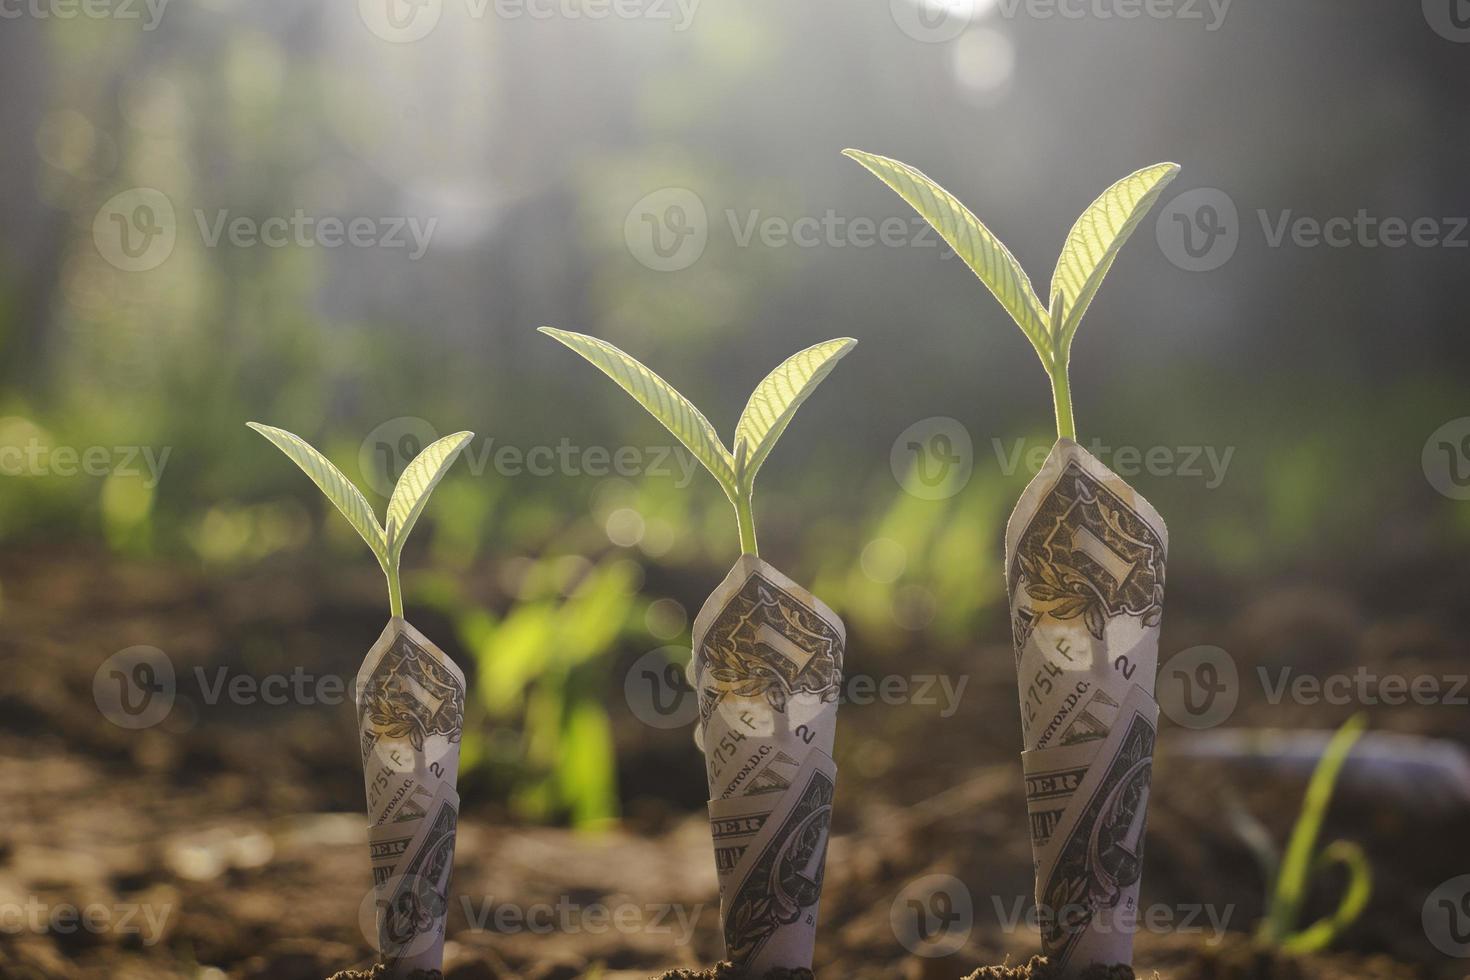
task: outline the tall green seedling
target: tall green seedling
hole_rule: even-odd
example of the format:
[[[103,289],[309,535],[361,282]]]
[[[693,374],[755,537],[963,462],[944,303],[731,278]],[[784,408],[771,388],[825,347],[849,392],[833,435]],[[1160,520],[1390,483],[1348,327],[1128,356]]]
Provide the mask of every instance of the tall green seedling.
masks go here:
[[[376,556],[387,578],[391,616],[402,618],[403,606],[399,570],[403,548],[408,536],[422,513],[432,492],[474,434],[465,430],[434,441],[409,463],[395,485],[387,509],[386,524],[380,524],[374,511],[358,488],[324,456],[300,437],[286,430],[250,421],[249,426],[276,446],[304,472],[347,519]]]
[[[742,553],[759,556],[753,517],[754,478],[798,409],[843,356],[858,342],[852,338],[839,338],[816,344],[791,356],[764,378],[752,393],[736,425],[733,448],[726,447],[709,421],[689,400],[641,362],[607,342],[581,334],[542,326],[540,330],[583,356],[633,396],[695,456],[714,477],[735,509]]]
[[[1034,348],[1051,382],[1058,437],[1076,440],[1069,374],[1071,347],[1081,320],[1122,247],[1180,168],[1172,163],[1159,163],[1136,172],[1112,185],[1083,212],[1068,234],[1052,277],[1048,303],[1043,304],[1018,261],[1000,240],[956,198],[916,168],[893,159],[849,148],[844,154],[864,166],[908,202],[950,245],[1011,316]]]

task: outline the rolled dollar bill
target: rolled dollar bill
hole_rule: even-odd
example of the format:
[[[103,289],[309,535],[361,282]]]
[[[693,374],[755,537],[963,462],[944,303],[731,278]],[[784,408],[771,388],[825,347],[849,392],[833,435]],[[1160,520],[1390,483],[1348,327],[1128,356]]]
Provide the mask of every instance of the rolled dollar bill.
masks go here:
[[[357,677],[355,691],[365,780],[379,957],[393,980],[404,980],[415,971],[441,969],[459,805],[456,785],[465,700],[465,677],[453,661],[405,620],[394,617],[366,657]]]
[[[1157,511],[1130,486],[1074,441],[1061,439],[1022,495],[1006,530],[1006,570],[1020,694],[1027,804],[1032,836],[1036,894],[1044,952],[1063,977],[1077,976],[1091,964],[1131,964],[1158,707],[1154,696],[1168,532]]]
[[[695,619],[691,676],[701,710],[695,738],[705,755],[710,798],[709,811],[721,897],[721,920],[729,960],[757,978],[774,969],[810,969],[836,783],[836,768],[832,758],[845,643],[844,625],[829,608],[763,560],[742,555]]]

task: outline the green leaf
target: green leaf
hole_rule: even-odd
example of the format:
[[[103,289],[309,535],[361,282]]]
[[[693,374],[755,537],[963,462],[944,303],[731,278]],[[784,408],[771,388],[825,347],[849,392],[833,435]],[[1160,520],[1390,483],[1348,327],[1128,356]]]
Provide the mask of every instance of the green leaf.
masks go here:
[[[1335,865],[1343,867],[1348,875],[1347,887],[1336,911],[1286,939],[1281,945],[1284,951],[1296,955],[1310,954],[1325,949],[1365,911],[1373,890],[1373,875],[1367,855],[1357,843],[1346,840],[1337,840],[1323,850],[1314,863],[1314,872],[1320,873]]]
[[[1280,945],[1295,931],[1315,860],[1314,851],[1341,770],[1353,746],[1361,736],[1367,725],[1365,714],[1359,713],[1349,718],[1330,739],[1310,778],[1300,813],[1291,834],[1262,929],[1263,938]]]
[[[1178,164],[1160,163],[1140,170],[1113,184],[1084,211],[1069,232],[1052,278],[1050,303],[1054,309],[1059,297],[1063,299],[1067,318],[1061,323],[1052,323],[1052,329],[1058,350],[1064,351],[1070,344],[1079,323],[1121,248],[1153,205],[1163,190],[1179,172]]]
[[[857,341],[850,338],[839,338],[820,343],[794,354],[765,377],[753,392],[742,413],[736,428],[735,443],[742,462],[738,469],[738,483],[743,491],[749,492],[757,472],[800,406],[832,370],[838,361],[856,345]]]
[[[735,498],[734,460],[709,422],[688,399],[639,361],[607,342],[581,334],[543,326],[539,330],[580,354],[626,390],[687,447],[714,476],[733,502]]]
[[[298,436],[282,429],[249,421],[248,426],[265,437],[297,464],[312,480],[348,520],[372,550],[386,570],[389,565],[386,535],[371,507],[358,489],[324,456]]]
[[[409,533],[419,518],[434,488],[438,484],[464,447],[474,435],[470,431],[461,431],[437,440],[421,451],[408,465],[398,479],[391,496],[387,513],[387,540],[389,561],[393,566],[397,565]]]
[[[1028,277],[1012,254],[961,202],[917,169],[896,160],[848,148],[844,154],[864,166],[914,207],[967,264],[1007,311],[1032,343],[1047,370],[1051,371],[1052,347],[1047,335],[1047,315]]]

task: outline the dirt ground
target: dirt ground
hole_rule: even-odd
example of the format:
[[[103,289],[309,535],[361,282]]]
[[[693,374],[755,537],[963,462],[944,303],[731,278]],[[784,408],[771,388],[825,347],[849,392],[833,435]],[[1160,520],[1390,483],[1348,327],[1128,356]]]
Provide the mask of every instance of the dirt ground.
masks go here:
[[[179,566],[117,562],[93,553],[0,558],[0,666],[0,978],[7,980],[321,980],[337,971],[372,966],[360,919],[370,889],[351,704],[209,704],[196,667],[262,676],[296,667],[350,679],[383,623],[373,576],[330,577],[298,566],[257,569],[214,582]],[[967,648],[937,651],[921,643],[879,656],[851,637],[848,670],[965,675],[969,686],[951,718],[932,705],[844,706],[838,740],[839,792],[816,958],[816,976],[841,980],[954,980],[1024,974],[981,969],[1026,964],[1040,946],[1026,918],[1032,881],[1019,766],[1013,659],[999,616]],[[1439,882],[1470,871],[1470,814],[1426,777],[1397,780],[1349,764],[1324,834],[1361,842],[1376,872],[1370,908],[1329,953],[1297,958],[1261,951],[1249,940],[1265,901],[1262,873],[1227,813],[1251,812],[1279,845],[1287,838],[1307,775],[1288,766],[1201,759],[1188,732],[1164,722],[1156,766],[1141,905],[1162,915],[1136,938],[1139,977],[1300,980],[1464,977],[1470,964],[1435,951],[1421,922],[1421,908]],[[448,980],[644,980],[674,969],[701,970],[720,959],[715,879],[701,801],[702,772],[687,730],[651,730],[616,704],[618,749],[628,817],[602,834],[517,824],[486,781],[466,777],[445,970]],[[1354,705],[1272,703],[1254,668],[1282,663],[1319,676],[1367,666],[1404,675],[1463,676],[1468,661],[1459,622],[1470,583],[1463,561],[1362,570],[1338,566],[1301,569],[1252,585],[1176,573],[1164,626],[1164,654],[1207,642],[1233,652],[1244,682],[1230,726],[1335,727]],[[161,725],[133,732],[107,722],[94,701],[93,680],[107,656],[138,643],[165,649],[178,671],[179,699]],[[966,885],[970,932],[949,956],[917,956],[898,939],[905,890],[941,874]],[[1371,728],[1470,743],[1470,712],[1465,707],[1368,705]],[[1313,887],[1306,914],[1312,920],[1334,907],[1343,882],[1328,872]],[[409,611],[418,626],[460,658],[449,623]],[[681,599],[696,606],[707,583],[686,583]]]

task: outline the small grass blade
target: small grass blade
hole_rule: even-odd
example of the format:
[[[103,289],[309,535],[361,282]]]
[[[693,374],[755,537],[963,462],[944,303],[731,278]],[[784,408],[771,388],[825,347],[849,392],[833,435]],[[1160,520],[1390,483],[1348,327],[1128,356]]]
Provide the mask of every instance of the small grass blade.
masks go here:
[[[1295,929],[1315,862],[1314,851],[1339,775],[1349,753],[1366,728],[1366,716],[1359,712],[1347,720],[1331,738],[1310,779],[1300,812],[1283,859],[1266,919],[1262,923],[1263,938],[1276,945],[1282,945]]]
[[[309,477],[348,520],[372,550],[386,571],[389,566],[386,534],[369,504],[358,489],[324,456],[297,435],[282,429],[249,421],[248,426],[262,435],[290,458]]]
[[[848,148],[843,154],[864,166],[908,202],[947,242],[1009,313],[1033,345],[1049,374],[1052,370],[1053,353],[1048,334],[1048,316],[1028,277],[1012,254],[988,228],[955,197],[914,167],[892,159]]]
[[[468,431],[462,431],[435,441],[419,453],[404,470],[395,486],[388,506],[387,521],[388,556],[391,564],[397,567],[407,537],[419,518],[432,492],[474,434]]]
[[[1101,194],[1082,214],[1069,232],[1052,278],[1051,305],[1055,307],[1058,295],[1063,297],[1066,310],[1065,322],[1051,324],[1054,345],[1063,353],[1069,347],[1078,325],[1120,250],[1163,191],[1181,169],[1174,163],[1160,163],[1140,170],[1118,181]]]
[[[858,341],[850,338],[840,338],[820,343],[794,354],[766,376],[754,390],[742,413],[736,428],[735,441],[738,448],[743,442],[746,453],[738,470],[738,484],[742,492],[749,494],[757,472],[800,406]]]
[[[540,330],[578,353],[626,390],[687,447],[714,476],[733,503],[736,499],[734,460],[704,415],[686,398],[659,376],[636,359],[607,342],[581,334],[543,326]]]
[[[1314,872],[1320,873],[1335,865],[1343,866],[1349,874],[1348,885],[1341,902],[1333,914],[1290,936],[1281,945],[1282,950],[1295,954],[1306,954],[1324,950],[1364,912],[1372,893],[1373,875],[1366,854],[1357,843],[1346,840],[1338,840],[1323,850],[1314,863]]]

